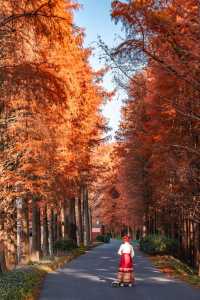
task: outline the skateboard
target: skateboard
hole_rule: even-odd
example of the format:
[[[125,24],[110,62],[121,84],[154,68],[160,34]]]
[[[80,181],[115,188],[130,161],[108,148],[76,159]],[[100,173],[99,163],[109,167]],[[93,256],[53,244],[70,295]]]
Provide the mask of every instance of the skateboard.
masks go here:
[[[133,283],[126,283],[114,281],[113,283],[112,281],[112,287],[132,287],[133,285]]]

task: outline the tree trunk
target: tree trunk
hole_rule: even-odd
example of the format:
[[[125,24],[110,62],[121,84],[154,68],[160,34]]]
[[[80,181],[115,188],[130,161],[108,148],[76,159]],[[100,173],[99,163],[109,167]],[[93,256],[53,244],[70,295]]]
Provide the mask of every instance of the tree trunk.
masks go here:
[[[61,240],[62,236],[62,231],[61,222],[61,218],[60,211],[57,215],[57,240]]]
[[[4,240],[3,238],[4,234],[4,217],[2,212],[0,215],[0,272],[3,273],[1,272],[5,272],[7,271],[5,255]]]
[[[154,234],[157,234],[157,211],[155,207],[154,214]]]
[[[39,252],[40,254],[41,252],[41,220],[40,209],[38,206],[36,212],[38,213],[36,214],[37,220],[37,224],[36,222],[37,226],[37,249]]]
[[[32,199],[32,242],[31,253],[35,253],[37,250],[37,223],[36,225],[37,219],[37,215],[36,200],[34,199]]]
[[[49,252],[50,256],[53,256],[54,241],[53,238],[53,212],[50,208],[47,212],[48,220],[48,228],[49,244]]]
[[[170,213],[169,216],[169,220],[171,220],[170,225],[170,238],[175,239],[176,237],[176,231],[175,233],[176,229],[176,226],[174,218],[172,213]]]
[[[71,240],[73,240],[74,243],[77,244],[76,229],[76,224],[75,207],[75,199],[71,199],[69,202],[69,236]]]
[[[198,226],[198,232],[197,230],[198,234],[197,232],[198,236],[198,241],[197,250],[198,264],[198,274],[200,277],[200,224],[196,225]]]
[[[191,264],[194,269],[195,267],[195,240],[194,227],[194,223],[192,220],[190,223],[190,248]]]
[[[76,201],[75,205],[76,215],[77,231],[77,240],[78,246],[83,245],[83,228],[82,217],[82,213],[81,206],[82,208],[81,201],[81,197],[77,197],[75,201]]]
[[[89,210],[89,229],[90,237],[89,235],[90,241],[91,243],[92,239],[92,211],[90,207]]]
[[[20,263],[22,258],[23,242],[22,225],[22,217],[23,219],[22,212],[22,207],[23,203],[21,202],[24,201],[20,198],[17,198],[16,201],[16,212],[17,216],[16,220],[17,230],[17,261],[18,265]]]
[[[183,225],[183,230],[182,234],[183,232],[182,239],[182,245],[184,252],[184,259],[187,259],[187,226],[186,221],[183,215],[183,222],[182,227]]]
[[[22,262],[26,262],[29,260],[30,252],[30,248],[29,231],[29,209],[28,204],[26,199],[25,198],[22,205],[21,218],[21,239],[22,255],[21,260]]]
[[[49,254],[49,240],[48,223],[47,211],[47,207],[46,204],[43,210],[43,248],[42,246],[43,250],[43,254],[44,256],[48,256]]]
[[[57,240],[57,213],[53,212],[53,239],[55,243]]]
[[[41,233],[40,214],[40,210],[37,206],[36,200],[33,197],[32,202],[32,240],[31,259],[34,260],[38,261],[40,257],[41,251]]]
[[[84,245],[87,246],[89,245],[90,241],[90,234],[89,219],[89,215],[88,198],[88,191],[87,186],[84,187],[84,191],[83,196],[84,194],[83,201],[83,207],[84,223]]]
[[[62,203],[61,214],[61,231],[62,239],[65,239],[65,199],[63,205]]]
[[[17,224],[16,219],[17,221],[17,216],[16,203],[10,203],[10,207],[8,209],[5,213],[4,218],[4,222],[3,227],[4,225],[3,236],[4,245],[5,249],[6,265],[9,270],[16,266],[17,264]]]
[[[65,200],[64,207],[64,239],[69,239],[69,200],[67,200],[69,199]]]
[[[190,222],[187,217],[186,222],[186,233],[187,247],[187,256],[186,260],[187,258],[187,263],[190,263]]]
[[[0,250],[0,273],[3,273],[7,271],[6,263],[5,254],[5,253],[3,245],[1,245]]]

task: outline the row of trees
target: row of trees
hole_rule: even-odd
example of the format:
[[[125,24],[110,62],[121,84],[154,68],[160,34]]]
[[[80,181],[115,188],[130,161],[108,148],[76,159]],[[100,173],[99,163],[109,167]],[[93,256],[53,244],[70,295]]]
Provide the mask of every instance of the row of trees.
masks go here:
[[[6,255],[7,266],[12,266],[22,261],[29,259],[31,253],[32,257],[39,254],[52,255],[55,241],[61,238],[68,238],[85,245],[89,244],[90,234],[89,226],[88,185],[95,180],[96,167],[92,162],[94,147],[102,142],[102,134],[106,128],[106,123],[101,114],[101,106],[109,95],[104,92],[100,85],[104,71],[94,73],[88,62],[90,49],[83,49],[83,31],[75,26],[73,20],[73,11],[79,6],[72,0],[24,0],[16,1],[10,0],[0,2],[0,95],[0,194],[0,244]]]
[[[200,72],[200,2],[196,0],[143,1],[135,0],[130,2],[118,1],[112,1],[112,16],[116,22],[121,21],[125,27],[126,37],[121,44],[109,53],[112,63],[121,73],[119,83],[128,90],[128,100],[124,102],[121,124],[117,137],[118,141],[114,153],[114,159],[117,166],[118,184],[122,184],[125,195],[125,209],[121,214],[127,216],[126,224],[130,223],[136,226],[140,224],[147,233],[162,233],[179,240],[180,247],[179,255],[192,265],[200,268],[200,191],[199,187],[200,149],[199,141],[200,103],[200,84],[199,80]],[[126,78],[126,82],[121,80]]]

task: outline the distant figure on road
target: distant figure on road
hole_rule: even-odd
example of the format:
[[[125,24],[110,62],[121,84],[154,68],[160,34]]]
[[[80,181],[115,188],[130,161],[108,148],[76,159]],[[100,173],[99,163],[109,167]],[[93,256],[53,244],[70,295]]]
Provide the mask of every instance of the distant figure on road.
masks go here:
[[[126,236],[123,237],[123,244],[121,244],[120,249],[119,247],[118,253],[121,257],[120,256],[120,261],[118,275],[118,281],[122,284],[130,284],[134,283],[133,268],[133,264],[134,250],[131,244],[130,243],[130,237],[126,235]]]

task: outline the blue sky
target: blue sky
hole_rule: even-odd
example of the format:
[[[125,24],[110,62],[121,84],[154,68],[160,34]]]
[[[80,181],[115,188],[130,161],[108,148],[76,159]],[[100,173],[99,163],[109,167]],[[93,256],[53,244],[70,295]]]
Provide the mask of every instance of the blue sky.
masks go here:
[[[101,36],[102,40],[109,46],[112,47],[116,42],[117,36],[122,34],[120,25],[116,26],[112,21],[110,16],[111,8],[111,0],[79,0],[78,2],[84,6],[81,9],[75,13],[75,24],[85,29],[85,46],[96,47],[95,41],[97,41],[97,37]],[[104,107],[103,110],[104,115],[110,120],[109,125],[113,128],[112,135],[114,135],[114,131],[117,129],[120,118],[120,109],[122,101],[123,95],[122,93],[118,92],[115,98]],[[103,66],[103,64],[99,62],[100,51],[95,47],[91,62],[93,68],[97,69]],[[112,74],[105,75],[104,84],[105,88],[109,90],[113,89],[114,85],[112,81]]]

